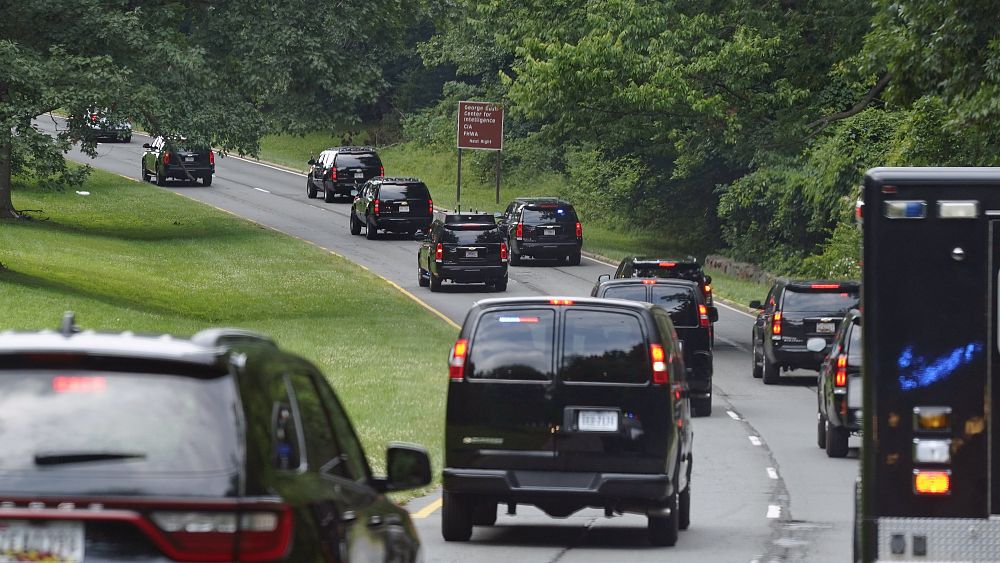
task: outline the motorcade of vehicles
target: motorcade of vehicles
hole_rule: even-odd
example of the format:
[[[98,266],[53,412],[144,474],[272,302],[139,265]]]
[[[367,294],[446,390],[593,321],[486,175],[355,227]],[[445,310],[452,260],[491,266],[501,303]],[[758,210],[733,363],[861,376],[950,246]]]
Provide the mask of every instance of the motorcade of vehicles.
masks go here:
[[[338,196],[351,200],[365,182],[379,176],[384,176],[384,167],[375,149],[367,146],[344,146],[342,147],[332,147],[321,152],[319,156],[308,160],[309,170],[306,177],[306,192],[308,198],[316,198],[319,192],[323,193],[324,201],[328,203],[335,201]]]
[[[806,348],[809,338],[823,338],[829,347],[847,310],[857,307],[860,296],[860,284],[856,281],[830,280],[797,280],[778,278],[773,284],[764,302],[752,301],[749,307],[759,310],[752,331],[752,375],[756,378],[762,378],[765,384],[779,383],[782,370],[804,369],[819,370],[822,357]]]
[[[606,515],[629,512],[647,515],[649,540],[656,545],[673,545],[690,521],[692,441],[688,387],[682,346],[666,310],[645,302],[589,298],[533,297],[485,299],[472,306],[450,354],[443,481],[442,534],[446,541],[469,541],[475,525],[493,525],[498,503],[505,503],[510,513],[519,504],[534,505],[553,517],[564,518],[585,507],[603,508]]]
[[[517,198],[508,205],[499,222],[501,228],[505,232],[510,250],[510,264],[519,265],[524,257],[559,260],[574,265],[579,265],[582,255],[583,234],[582,225],[573,205],[562,199],[550,197],[532,197],[528,198]]]
[[[349,553],[353,561],[422,561],[420,543],[406,510],[387,500],[384,493],[426,485],[432,477],[427,452],[418,446],[391,443],[386,456],[387,477],[373,477],[361,445],[328,379],[306,360],[280,349],[271,339],[240,329],[208,329],[188,338],[80,331],[69,314],[58,331],[0,332],[0,425],[4,430],[4,451],[0,455],[0,543],[5,561],[344,561]]]
[[[862,359],[861,316],[858,310],[852,308],[841,322],[838,330],[820,367],[817,383],[817,445],[826,450],[828,457],[845,457],[849,450],[849,436],[860,435],[862,408],[862,386],[861,363]],[[814,338],[807,342],[807,348],[823,351],[827,346],[824,338]]]
[[[862,234],[863,420],[860,485],[856,497],[856,561],[1000,561],[1000,408],[1000,357],[998,323],[1000,264],[1000,168],[874,168],[865,173],[861,211]]]
[[[422,287],[430,287],[430,291],[440,291],[443,281],[447,280],[457,283],[486,283],[493,291],[506,291],[508,280],[508,249],[506,241],[496,224],[493,214],[446,212],[437,215],[418,250],[417,262],[418,284]]]
[[[205,187],[211,186],[215,169],[215,152],[209,148],[193,145],[183,138],[172,138],[157,136],[149,143],[143,143],[144,152],[141,159],[141,177],[145,182],[153,178],[158,186],[165,186],[170,178],[193,182],[199,179]]]
[[[367,239],[372,240],[377,239],[379,230],[412,235],[418,232],[427,232],[433,219],[434,210],[431,195],[426,185],[417,178],[407,177],[384,177],[380,176],[370,180],[363,185],[352,205],[349,221],[351,235],[358,235],[364,227]]]
[[[698,284],[707,305],[713,305],[712,278],[705,273],[701,265],[694,256],[689,256],[682,258],[661,258],[645,256],[629,256],[622,259],[612,278],[616,279],[629,278],[648,278],[683,279],[692,281]],[[598,283],[609,277],[606,273],[598,277]]]
[[[679,338],[683,343],[684,357],[687,370],[689,392],[692,414],[696,416],[710,416],[712,411],[713,339],[713,323],[719,319],[716,307],[705,303],[703,294],[697,282],[673,278],[621,278],[602,282],[592,290],[591,297],[621,299],[649,302],[659,306],[668,312]]]

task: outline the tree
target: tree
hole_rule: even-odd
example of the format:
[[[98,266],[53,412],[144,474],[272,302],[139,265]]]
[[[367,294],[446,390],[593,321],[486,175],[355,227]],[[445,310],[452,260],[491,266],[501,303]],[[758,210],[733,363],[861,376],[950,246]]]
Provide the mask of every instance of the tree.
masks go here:
[[[83,118],[93,110],[139,122],[153,134],[186,135],[191,141],[241,153],[256,154],[260,137],[267,131],[301,132],[331,128],[356,120],[356,107],[374,102],[384,84],[379,60],[389,52],[400,49],[398,28],[405,25],[417,1],[363,0],[51,0],[44,2],[4,2],[0,22],[0,132],[0,217],[17,217],[11,198],[11,174],[32,173],[40,180],[63,184],[80,180],[79,171],[67,168],[62,156],[72,139],[82,136]],[[54,139],[31,128],[32,118],[59,109],[69,114],[71,125]],[[83,148],[93,153],[94,143],[83,142]]]

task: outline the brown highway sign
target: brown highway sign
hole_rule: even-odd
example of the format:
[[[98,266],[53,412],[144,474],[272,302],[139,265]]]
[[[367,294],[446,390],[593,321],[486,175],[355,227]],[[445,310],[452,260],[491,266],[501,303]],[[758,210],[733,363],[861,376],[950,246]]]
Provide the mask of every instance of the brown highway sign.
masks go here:
[[[502,150],[503,138],[503,106],[495,103],[487,102],[459,101],[459,108],[457,138],[458,149]]]

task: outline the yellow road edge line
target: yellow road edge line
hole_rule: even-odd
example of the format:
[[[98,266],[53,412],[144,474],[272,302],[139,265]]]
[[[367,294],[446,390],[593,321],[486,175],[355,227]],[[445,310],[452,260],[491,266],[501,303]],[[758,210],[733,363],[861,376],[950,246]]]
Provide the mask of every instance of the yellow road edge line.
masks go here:
[[[169,193],[203,204],[258,226],[296,239],[321,249],[328,253],[351,263],[377,277],[444,321],[458,331],[462,327],[441,312],[422,300],[418,297],[391,280],[371,270],[365,266],[354,262],[342,254],[322,246],[317,243],[258,222],[225,209],[196,199],[190,196],[171,191]]]
[[[439,498],[434,501],[428,505],[416,512],[411,514],[411,518],[416,519],[422,519],[428,517],[436,511],[442,506],[443,502],[441,498]]]

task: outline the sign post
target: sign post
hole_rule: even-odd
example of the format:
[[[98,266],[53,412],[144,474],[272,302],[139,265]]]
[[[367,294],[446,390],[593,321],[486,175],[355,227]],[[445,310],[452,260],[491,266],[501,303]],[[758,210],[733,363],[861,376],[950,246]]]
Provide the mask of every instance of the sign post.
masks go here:
[[[489,102],[459,101],[457,132],[458,164],[456,199],[457,210],[461,210],[460,198],[461,194],[461,162],[463,149],[486,150],[496,151],[496,203],[499,204],[500,180],[500,154],[502,150],[504,109],[502,105]]]

